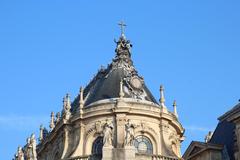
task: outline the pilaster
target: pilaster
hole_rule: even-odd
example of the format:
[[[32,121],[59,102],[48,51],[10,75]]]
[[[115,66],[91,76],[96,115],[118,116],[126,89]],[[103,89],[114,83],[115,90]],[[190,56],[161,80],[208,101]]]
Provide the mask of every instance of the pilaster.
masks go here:
[[[76,128],[78,131],[77,133],[79,134],[75,136],[79,136],[78,143],[78,144],[72,156],[72,157],[79,156],[84,156],[83,149],[83,145],[84,137],[83,137],[84,135],[85,127],[83,123],[82,122],[81,120],[78,125],[77,124]]]
[[[114,158],[113,151],[113,147],[111,146],[107,146],[109,147],[103,147],[102,158],[102,160],[117,160]]]

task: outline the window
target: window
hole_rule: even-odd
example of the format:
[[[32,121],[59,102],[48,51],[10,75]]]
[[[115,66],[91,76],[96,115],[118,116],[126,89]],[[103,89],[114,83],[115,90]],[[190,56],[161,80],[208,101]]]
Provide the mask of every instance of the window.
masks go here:
[[[92,154],[95,155],[102,155],[103,141],[103,137],[98,137],[93,143],[92,150]]]
[[[150,139],[144,136],[137,136],[134,141],[134,145],[136,149],[137,153],[146,154],[153,154],[153,149],[151,141],[149,140]]]

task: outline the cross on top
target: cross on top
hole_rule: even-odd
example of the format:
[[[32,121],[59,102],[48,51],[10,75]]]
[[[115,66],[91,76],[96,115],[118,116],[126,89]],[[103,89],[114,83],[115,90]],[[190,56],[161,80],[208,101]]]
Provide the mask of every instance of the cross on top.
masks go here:
[[[122,21],[118,24],[120,26],[121,30],[121,35],[124,35],[124,27],[128,26]]]

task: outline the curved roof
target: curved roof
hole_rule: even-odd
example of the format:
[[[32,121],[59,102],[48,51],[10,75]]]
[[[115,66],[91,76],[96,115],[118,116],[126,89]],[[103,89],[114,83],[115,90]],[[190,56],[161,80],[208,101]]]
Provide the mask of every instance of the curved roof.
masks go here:
[[[143,77],[139,76],[133,65],[131,58],[131,54],[130,50],[132,46],[128,39],[127,41],[123,34],[116,43],[117,47],[115,51],[116,55],[112,62],[106,69],[102,68],[99,70],[97,74],[92,80],[86,87],[83,94],[85,103],[84,102],[84,106],[87,107],[92,103],[101,100],[107,99],[116,98],[120,97],[120,81],[124,82],[122,87],[124,94],[124,98],[131,98],[149,101],[154,103],[158,103],[157,102],[145,84]],[[73,103],[73,110],[79,101],[79,97],[77,97]]]

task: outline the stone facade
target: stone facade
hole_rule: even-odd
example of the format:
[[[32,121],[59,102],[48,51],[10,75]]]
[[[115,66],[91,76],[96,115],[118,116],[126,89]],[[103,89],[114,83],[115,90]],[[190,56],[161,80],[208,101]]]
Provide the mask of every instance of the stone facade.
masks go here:
[[[96,159],[111,160],[133,160],[140,159],[144,160],[151,159],[159,160],[164,159],[174,160],[181,159],[181,143],[184,139],[184,130],[178,119],[176,105],[176,101],[174,104],[174,112],[170,112],[165,105],[164,89],[161,85],[160,92],[160,103],[156,102],[154,98],[146,86],[142,77],[139,76],[133,65],[131,58],[131,52],[130,50],[132,46],[123,33],[117,42],[116,55],[111,64],[105,69],[101,68],[96,76],[85,89],[81,88],[78,96],[72,103],[68,94],[64,97],[62,113],[57,113],[56,119],[53,112],[51,116],[50,130],[48,131],[42,127],[40,129],[40,141],[36,149],[38,160],[63,160],[67,159],[78,160]],[[25,156],[26,160],[31,158]],[[16,159],[19,157],[17,153]]]

